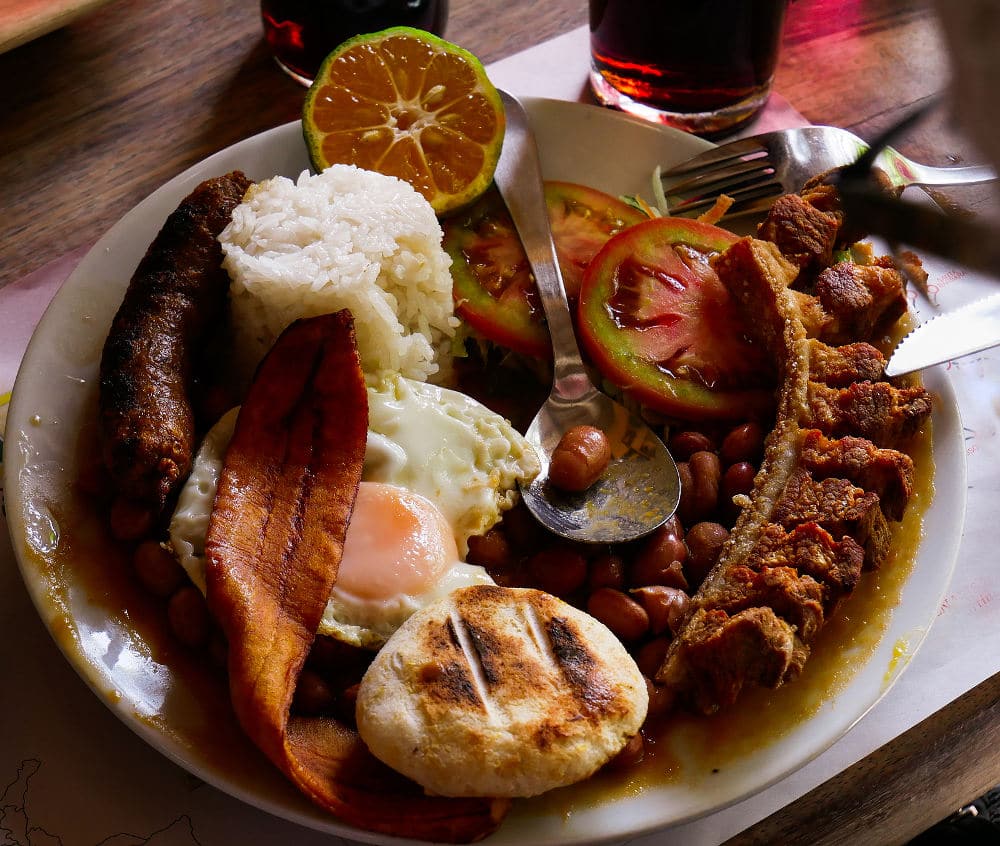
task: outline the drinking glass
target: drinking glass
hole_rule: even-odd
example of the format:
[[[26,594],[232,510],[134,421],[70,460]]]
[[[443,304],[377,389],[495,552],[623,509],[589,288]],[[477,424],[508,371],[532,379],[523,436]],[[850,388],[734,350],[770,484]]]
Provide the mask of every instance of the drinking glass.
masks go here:
[[[408,26],[443,35],[448,13],[448,0],[261,0],[261,11],[266,39],[279,66],[295,79],[307,86],[311,83],[323,60],[335,47],[354,35],[379,31],[394,26]]]
[[[715,136],[733,131],[750,120],[764,105],[769,95],[780,47],[787,0],[590,0],[591,65],[590,84],[601,103],[700,135]]]

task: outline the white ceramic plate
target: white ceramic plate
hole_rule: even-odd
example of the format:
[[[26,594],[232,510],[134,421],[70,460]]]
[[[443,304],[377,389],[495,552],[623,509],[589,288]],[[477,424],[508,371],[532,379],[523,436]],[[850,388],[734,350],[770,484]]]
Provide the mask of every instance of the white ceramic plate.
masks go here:
[[[106,541],[90,504],[73,485],[80,453],[93,449],[97,370],[105,335],[135,266],[171,209],[200,181],[238,167],[256,180],[275,174],[295,176],[308,166],[297,123],[258,135],[215,155],[171,181],[127,214],[90,252],[53,301],[31,341],[18,376],[6,429],[5,491],[12,540],[26,584],[41,615],[74,668],[127,725],[164,754],[209,783],[256,806],[296,822],[363,841],[384,842],[386,838],[346,827],[305,801],[231,726],[223,688],[215,675],[165,645],[163,633],[144,618],[142,596],[102,589],[80,557],[99,552]],[[747,724],[768,723],[763,706],[752,720],[695,729],[694,753],[658,751],[657,767],[674,769],[673,778],[634,779],[625,785],[612,779],[557,791],[539,800],[521,802],[490,842],[500,844],[569,844],[628,837],[707,814],[763,788],[803,765],[843,735],[888,689],[926,633],[950,578],[962,529],[966,487],[963,443],[954,394],[942,371],[931,370],[924,379],[937,398],[933,424],[936,495],[925,515],[924,535],[910,576],[883,590],[900,601],[894,611],[874,612],[861,644],[834,643],[814,679],[785,687],[769,711],[800,712],[783,731],[747,729]],[[546,177],[580,182],[614,193],[639,193],[650,198],[649,178],[655,164],[670,165],[707,147],[705,142],[598,108],[530,98],[525,101],[538,133]],[[106,567],[125,566],[111,554]]]

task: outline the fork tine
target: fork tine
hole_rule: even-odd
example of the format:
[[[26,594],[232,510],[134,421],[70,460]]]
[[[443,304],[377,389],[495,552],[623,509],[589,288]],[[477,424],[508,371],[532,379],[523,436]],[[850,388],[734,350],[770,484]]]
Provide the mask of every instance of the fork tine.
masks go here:
[[[766,147],[757,138],[747,138],[725,144],[706,151],[694,157],[661,172],[661,178],[671,178],[683,176],[726,162],[749,155],[766,153]]]
[[[752,211],[764,210],[771,205],[771,199],[783,193],[782,187],[779,182],[772,181],[767,183],[758,184],[739,190],[728,193],[735,201],[726,214],[727,217]],[[717,199],[717,195],[700,197],[685,201],[669,207],[669,214],[673,216],[685,216],[698,213],[711,207]]]
[[[694,194],[699,196],[707,194],[716,195],[746,184],[765,181],[773,181],[775,171],[770,161],[766,158],[740,162],[730,165],[724,166],[705,172],[664,188],[664,192],[667,197]]]

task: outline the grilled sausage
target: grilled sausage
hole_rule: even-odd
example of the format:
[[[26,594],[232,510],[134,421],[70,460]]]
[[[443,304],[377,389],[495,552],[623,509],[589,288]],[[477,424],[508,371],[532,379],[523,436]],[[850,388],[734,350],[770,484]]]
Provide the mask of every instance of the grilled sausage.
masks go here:
[[[208,329],[218,320],[224,308],[230,280],[221,266],[222,254],[217,238],[250,185],[248,177],[237,171],[201,183],[168,218],[134,273],[105,343],[100,370],[100,424],[103,456],[119,497],[158,516],[172,493],[189,471],[195,435],[190,393],[194,358]]]

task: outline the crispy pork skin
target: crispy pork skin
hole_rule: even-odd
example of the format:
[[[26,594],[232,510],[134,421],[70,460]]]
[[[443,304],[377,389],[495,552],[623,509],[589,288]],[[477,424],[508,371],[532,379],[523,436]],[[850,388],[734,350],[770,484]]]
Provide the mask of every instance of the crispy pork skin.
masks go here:
[[[776,557],[768,562],[761,561],[759,570],[743,565],[734,567],[724,587],[720,586],[714,591],[706,591],[702,599],[704,606],[722,610],[731,616],[749,608],[767,607],[794,626],[801,639],[809,642],[823,624],[824,585],[808,574],[800,574],[789,557],[787,564],[777,563],[781,560]]]
[[[796,677],[804,664],[808,651],[796,634],[795,628],[765,605],[744,609],[731,616],[721,609],[697,609],[671,645],[672,650],[656,677],[659,682],[684,694],[693,708],[703,713],[712,713],[733,705],[745,687],[756,685],[775,687]]]
[[[834,323],[844,328],[844,334],[871,330],[894,312],[895,293],[851,311],[852,298],[840,290],[826,302],[804,289],[793,290],[803,273],[828,261],[840,219],[800,200],[781,198],[760,231],[771,240],[743,238],[712,262],[721,279],[751,321],[759,340],[775,360],[780,379],[775,426],[766,440],[764,457],[752,491],[716,563],[699,588],[656,676],[692,707],[708,714],[731,705],[747,685],[779,686],[798,675],[825,620],[855,588],[864,567],[877,567],[887,556],[891,536],[887,520],[901,517],[912,488],[912,461],[891,448],[915,434],[931,412],[930,397],[922,387],[897,387],[883,380],[884,360],[876,348],[853,337],[837,348],[814,338]],[[852,281],[869,279],[868,273],[851,274]],[[878,271],[869,278],[883,281],[887,276]]]
[[[854,590],[861,575],[865,551],[851,537],[842,537],[839,541],[815,522],[800,523],[789,531],[773,523],[765,526],[755,553],[762,567],[788,566],[797,569],[799,573],[810,576],[823,586],[823,611],[828,616],[840,602]]]
[[[896,268],[873,265],[860,265],[846,260],[823,270],[816,279],[815,292],[823,310],[833,318],[823,329],[821,339],[834,344],[875,338],[906,313],[907,305],[903,276]]]
[[[774,243],[785,257],[807,276],[812,276],[817,271],[830,265],[841,222],[840,216],[823,210],[811,204],[798,195],[790,194],[777,199],[758,228],[758,238]]]
[[[810,377],[813,381],[820,382],[831,387],[845,387],[855,382],[864,381],[878,381],[884,379],[885,359],[879,350],[867,342],[857,342],[833,347],[816,340],[811,340],[809,347],[809,359]]]
[[[809,413],[803,424],[832,436],[858,435],[867,438],[879,446],[893,447],[912,437],[931,413],[931,398],[922,386],[914,386],[898,388],[886,382],[857,382],[842,388],[832,388],[817,382],[809,382],[807,398]]]
[[[832,477],[816,480],[800,465],[789,479],[772,515],[772,521],[785,528],[791,528],[801,523],[816,523],[836,538],[850,537],[865,549],[865,565],[873,569],[879,566],[887,554],[891,537],[888,524],[880,507],[877,494],[865,491],[844,478]]]
[[[908,455],[897,450],[876,447],[869,439],[851,436],[831,440],[817,429],[806,431],[802,445],[801,466],[810,471],[814,478],[833,476],[848,479],[863,489],[878,494],[880,506],[889,520],[901,520],[913,489],[913,461]]]

